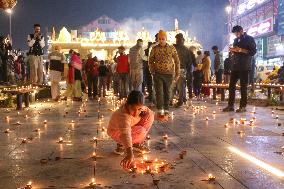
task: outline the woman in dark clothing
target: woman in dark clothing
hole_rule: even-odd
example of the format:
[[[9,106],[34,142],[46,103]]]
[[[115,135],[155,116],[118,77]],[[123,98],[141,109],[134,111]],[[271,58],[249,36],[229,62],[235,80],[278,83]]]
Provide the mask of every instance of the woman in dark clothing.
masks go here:
[[[203,77],[202,68],[202,64],[197,64],[197,68],[196,66],[193,72],[193,82],[194,94],[197,98],[198,100],[200,97],[200,96],[202,85]]]
[[[99,72],[99,89],[98,93],[100,98],[101,96],[101,90],[103,90],[103,97],[107,96],[106,95],[106,85],[108,73],[109,72],[108,68],[105,64],[103,60],[100,61]]]

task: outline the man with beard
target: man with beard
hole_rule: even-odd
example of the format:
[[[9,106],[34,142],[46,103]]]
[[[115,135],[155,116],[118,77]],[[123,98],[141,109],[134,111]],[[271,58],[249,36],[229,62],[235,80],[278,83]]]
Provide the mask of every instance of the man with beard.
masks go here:
[[[184,99],[186,99],[186,77],[187,75],[191,75],[191,77],[188,77],[189,82],[188,89],[189,93],[189,97],[192,98],[192,65],[194,65],[196,67],[195,57],[193,53],[184,45],[185,40],[182,33],[180,33],[175,36],[176,38],[176,43],[174,46],[178,54],[178,55],[180,62],[180,76],[177,82],[177,88],[179,96],[178,100],[178,104],[177,102],[176,107],[179,107],[183,105]]]

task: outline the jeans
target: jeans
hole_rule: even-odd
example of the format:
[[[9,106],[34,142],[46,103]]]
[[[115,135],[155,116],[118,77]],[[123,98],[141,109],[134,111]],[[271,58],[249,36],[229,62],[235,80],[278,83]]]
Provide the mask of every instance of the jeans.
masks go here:
[[[194,71],[193,74],[194,79],[193,80],[193,87],[194,93],[196,97],[200,97],[199,96],[201,92],[202,84],[202,80],[203,76],[202,75],[202,71],[197,70],[199,71]]]
[[[87,76],[88,84],[88,97],[93,97],[91,96],[96,97],[98,94],[98,76],[93,76],[89,75]]]
[[[235,93],[237,81],[240,80],[240,88],[241,94],[240,107],[243,108],[241,107],[245,108],[247,104],[247,94],[248,76],[248,71],[232,71],[231,74],[230,82],[229,87],[229,100],[228,105],[231,107],[233,107],[235,102]]]
[[[223,83],[222,82],[223,69],[219,69],[219,70],[215,72],[216,79],[216,83],[219,84]]]
[[[149,95],[149,100],[152,101],[153,97],[153,81],[152,76],[149,70],[149,66],[147,65],[145,68],[144,72],[146,85],[147,86],[147,90]]]
[[[223,73],[223,69],[219,69],[219,70],[215,72],[216,79],[216,83],[218,84],[222,84],[222,79],[223,81],[222,77]],[[221,89],[217,89],[217,93],[221,94],[219,93],[221,93]]]
[[[185,73],[181,73],[179,78],[177,82],[177,86],[178,94],[179,98],[178,96],[178,101],[179,103],[183,103],[186,99],[186,77]]]
[[[158,110],[163,110],[161,109],[168,110],[169,110],[169,106],[170,102],[172,87],[173,79],[173,75],[163,74],[154,74],[153,78],[154,82],[154,86],[156,94],[156,105]]]
[[[192,91],[193,87],[192,80],[192,72],[190,71],[188,71],[186,75],[186,77],[187,83],[186,81],[188,92],[189,98],[192,98]]]
[[[135,69],[130,70],[130,76],[131,86],[131,90],[141,91],[142,92],[143,75],[143,70],[141,69]]]
[[[100,98],[101,96],[101,90],[103,90],[103,97],[107,96],[106,95],[106,89],[107,77],[105,76],[101,77],[100,75],[99,80],[99,89],[98,94]]]
[[[119,96],[121,98],[126,98],[128,94],[129,88],[129,77],[128,73],[119,73],[119,87],[120,85]]]

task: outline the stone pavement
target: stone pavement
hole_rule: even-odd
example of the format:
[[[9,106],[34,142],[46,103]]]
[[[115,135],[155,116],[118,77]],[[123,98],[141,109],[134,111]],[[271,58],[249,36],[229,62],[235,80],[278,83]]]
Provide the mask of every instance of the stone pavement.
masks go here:
[[[278,176],[273,174],[229,150],[228,147],[234,147],[284,172],[284,162],[281,148],[284,143],[284,138],[282,134],[284,130],[284,113],[276,109],[272,115],[271,108],[248,107],[248,112],[243,114],[227,113],[222,113],[220,109],[226,105],[214,102],[194,101],[189,105],[179,109],[173,109],[173,115],[168,123],[160,123],[156,122],[150,132],[151,139],[147,143],[151,149],[148,159],[161,159],[171,163],[172,168],[164,173],[152,175],[139,173],[135,174],[124,171],[119,165],[122,157],[112,153],[115,143],[102,131],[103,127],[107,128],[108,119],[111,114],[112,105],[102,101],[100,113],[105,116],[100,122],[98,118],[98,101],[86,101],[84,108],[81,102],[73,102],[69,101],[56,103],[52,102],[39,102],[33,105],[27,110],[20,111],[18,116],[17,111],[1,109],[0,114],[0,189],[14,189],[24,187],[31,180],[33,189],[56,189],[89,188],[88,186],[94,176],[94,166],[97,188],[162,189],[174,188],[179,189],[217,189],[221,188],[232,189],[240,189],[244,188],[261,189],[267,188],[272,189],[284,188],[283,176]],[[239,121],[242,117],[248,120],[245,124],[228,123],[232,117]],[[215,176],[216,180],[211,182],[207,181],[209,172]],[[179,159],[179,153],[184,150],[188,151],[184,159]],[[94,136],[98,138],[97,146],[91,141]],[[167,143],[162,139],[166,133],[169,137]],[[160,180],[157,186],[153,184],[153,178]],[[249,119],[257,118],[253,120],[254,126],[249,126]],[[95,150],[97,157],[96,163],[92,157]],[[64,143],[58,143],[59,137],[63,137]],[[28,143],[22,143],[25,137]],[[5,133],[6,129],[10,129],[9,133]],[[78,112],[81,107],[80,117]]]

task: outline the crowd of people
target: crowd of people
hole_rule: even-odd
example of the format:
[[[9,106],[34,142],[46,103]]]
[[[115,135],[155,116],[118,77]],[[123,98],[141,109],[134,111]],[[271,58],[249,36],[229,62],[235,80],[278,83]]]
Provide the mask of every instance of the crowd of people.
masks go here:
[[[148,42],[146,49],[143,49],[143,39],[138,39],[136,45],[130,48],[128,55],[124,46],[119,46],[113,60],[100,60],[95,56],[88,54],[87,59],[82,59],[79,53],[71,49],[68,55],[64,55],[60,50],[60,46],[55,45],[48,57],[48,65],[46,70],[49,70],[49,79],[51,83],[51,89],[52,99],[59,100],[62,95],[64,99],[71,97],[75,100],[82,100],[83,92],[87,92],[89,99],[96,99],[106,96],[106,91],[113,89],[114,94],[121,99],[126,98],[131,90],[140,91],[145,94],[148,101],[156,105],[157,111],[161,114],[168,114],[170,106],[180,107],[190,98],[196,97],[198,99],[210,96],[210,88],[201,86],[212,82],[229,84],[230,80],[237,80],[236,76],[230,79],[230,77],[235,75],[232,68],[235,61],[236,53],[230,52],[229,56],[223,62],[223,53],[219,51],[218,46],[213,46],[211,51],[206,51],[202,52],[194,47],[186,47],[184,43],[185,39],[182,33],[176,34],[176,44],[170,45],[167,41],[167,33],[161,29],[155,36],[155,42]],[[26,70],[23,74],[30,84],[38,85],[43,84],[44,80],[43,50],[45,46],[45,41],[40,29],[40,24],[35,24],[33,33],[28,35],[27,40],[27,44],[29,48],[28,57],[28,66],[20,70]],[[1,81],[7,80],[5,62],[7,62],[8,51],[12,49],[7,39],[1,38],[1,60],[0,64],[1,72]],[[67,89],[64,94],[60,95],[59,82],[63,79],[62,75],[66,79]],[[230,100],[231,107],[233,100]],[[247,36],[247,34],[242,34],[242,36]],[[232,98],[234,94],[231,90]],[[240,65],[239,68],[244,69]],[[243,96],[246,95],[243,91]]]
[[[63,54],[59,45],[54,45],[48,56],[49,63],[48,69],[51,86],[51,96],[54,101],[71,98],[75,101],[82,101],[83,93],[87,94],[90,100],[106,97],[107,90],[111,90],[120,99],[126,99],[126,103],[113,113],[109,123],[108,134],[118,144],[115,153],[120,154],[127,153],[122,162],[123,167],[128,168],[133,161],[133,150],[149,152],[143,142],[155,119],[166,122],[171,106],[178,108],[184,104],[188,99],[210,97],[210,88],[201,86],[212,82],[219,84],[224,83],[229,84],[229,95],[228,106],[222,110],[228,112],[234,110],[236,83],[240,80],[241,97],[240,106],[236,112],[244,112],[247,104],[247,88],[253,57],[256,52],[256,45],[253,37],[246,34],[241,26],[235,26],[232,31],[236,36],[233,46],[229,49],[230,53],[224,62],[222,53],[217,46],[212,46],[212,56],[209,50],[203,52],[193,47],[186,47],[184,36],[180,33],[175,36],[176,42],[173,46],[167,42],[168,37],[166,31],[160,30],[155,36],[155,42],[148,42],[147,48],[143,50],[143,39],[138,39],[136,45],[132,46],[127,54],[124,46],[119,46],[113,60],[100,60],[90,52],[85,60],[79,53],[71,49],[68,55]],[[29,49],[29,83],[41,86],[43,82],[43,65],[42,60],[45,43],[44,38],[40,31],[40,24],[34,24],[34,34],[28,35],[27,41]],[[7,53],[10,47],[8,42],[1,38],[0,58],[1,80],[6,79],[5,72],[5,62],[7,58]],[[66,79],[67,89],[61,96],[60,92],[60,83],[64,77]],[[144,95],[148,101],[156,106],[156,113],[145,106]],[[279,74],[284,73],[283,68],[279,70]]]

